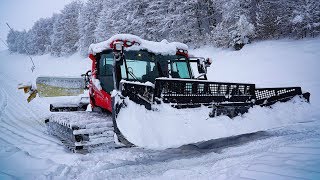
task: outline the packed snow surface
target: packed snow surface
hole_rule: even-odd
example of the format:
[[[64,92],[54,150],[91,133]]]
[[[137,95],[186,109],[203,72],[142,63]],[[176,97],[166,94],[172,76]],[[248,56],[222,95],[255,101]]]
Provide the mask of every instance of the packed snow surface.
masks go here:
[[[306,104],[296,100],[286,104],[278,103],[272,109],[256,107],[248,113],[231,121],[225,117],[207,119],[208,109],[195,109],[191,111],[179,111],[178,119],[170,123],[174,126],[187,122],[181,128],[176,126],[175,130],[171,127],[166,127],[152,119],[148,120],[160,126],[156,129],[149,129],[147,134],[159,138],[148,148],[101,149],[86,155],[70,153],[56,138],[49,135],[45,127],[44,120],[50,116],[48,100],[44,98],[37,98],[28,104],[22,91],[17,89],[17,85],[22,82],[35,82],[36,76],[77,76],[87,71],[91,67],[89,59],[76,55],[66,58],[53,58],[48,55],[32,57],[37,67],[32,74],[30,69],[32,64],[27,56],[12,54],[6,51],[0,53],[1,64],[0,73],[0,179],[187,179],[252,179],[320,179],[319,167],[320,163],[320,110],[320,78],[319,74],[320,38],[297,41],[288,40],[266,41],[247,45],[240,51],[225,50],[208,47],[192,50],[192,54],[197,56],[212,57],[214,61],[209,69],[208,78],[213,81],[220,81],[254,83],[259,87],[296,86],[301,86],[303,90],[311,92],[311,104]],[[192,126],[199,128],[197,121],[205,121],[204,125],[212,126],[224,124],[234,131],[237,124],[242,131],[253,127],[252,123],[244,126],[241,122],[254,122],[269,119],[273,126],[276,121],[285,122],[296,122],[291,125],[249,135],[209,141],[199,144],[161,150],[154,150],[150,148],[163,146],[165,137],[172,147],[176,147],[179,138],[181,142],[188,141],[191,136],[185,135],[180,132],[194,133],[204,139],[210,139],[218,128],[212,129],[212,135],[205,126],[203,132],[194,132]],[[155,117],[142,108],[129,102],[129,106],[137,111],[132,117],[136,118],[136,113],[141,116],[140,124],[133,124],[136,119],[130,124],[139,131],[141,123],[149,124],[145,116]],[[168,110],[164,104],[158,111],[153,112],[160,115],[165,112],[174,113],[172,109]],[[139,137],[136,143],[151,141],[148,137]],[[193,111],[204,111],[201,115],[194,117]],[[162,139],[156,136],[161,131],[169,134],[164,134]],[[162,119],[164,123],[169,123],[169,119]],[[137,136],[140,132],[130,132]],[[147,132],[145,128],[141,133]]]
[[[118,40],[134,42],[138,43],[136,44],[135,44],[130,47],[126,48],[126,50],[146,50],[153,53],[157,54],[168,55],[175,55],[178,49],[188,50],[188,46],[185,44],[177,42],[170,42],[170,43],[166,40],[162,40],[161,42],[157,42],[145,40],[137,36],[129,34],[118,34],[113,36],[107,40],[102,42],[90,45],[89,49],[89,53],[94,54],[99,53],[105,50],[110,49],[110,44],[114,41]]]

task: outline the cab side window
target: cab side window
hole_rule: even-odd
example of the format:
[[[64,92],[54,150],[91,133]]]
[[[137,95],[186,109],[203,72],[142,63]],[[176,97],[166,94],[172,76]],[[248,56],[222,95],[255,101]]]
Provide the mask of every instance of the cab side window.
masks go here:
[[[100,59],[98,63],[98,77],[100,81],[103,90],[104,90],[109,93],[114,89],[113,76],[113,57],[112,53],[108,53],[110,54],[102,54]]]

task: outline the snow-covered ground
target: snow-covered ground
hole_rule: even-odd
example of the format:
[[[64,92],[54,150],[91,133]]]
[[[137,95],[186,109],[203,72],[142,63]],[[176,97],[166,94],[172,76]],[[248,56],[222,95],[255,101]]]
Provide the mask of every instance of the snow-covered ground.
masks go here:
[[[303,121],[292,125],[254,134],[224,139],[213,140],[197,146],[193,145],[186,145],[181,147],[162,150],[155,150],[139,148],[104,150],[85,155],[69,153],[57,139],[47,134],[44,124],[44,119],[49,116],[48,103],[38,98],[28,104],[25,95],[17,89],[17,84],[26,81],[34,81],[38,75],[76,76],[90,69],[90,60],[76,55],[66,58],[54,58],[47,55],[33,57],[36,68],[34,74],[30,71],[31,63],[27,56],[12,54],[6,51],[0,52],[1,63],[0,71],[0,179],[136,179],[298,179],[320,179],[320,77],[318,72],[320,52],[320,38],[297,41],[288,40],[266,41],[252,44],[237,52],[206,47],[191,51],[195,56],[208,56],[214,59],[213,65],[209,70],[209,79],[215,81],[243,82],[254,83],[259,87],[294,86],[300,86],[311,93],[311,103],[310,108],[302,112],[307,114],[299,114],[298,119]],[[287,111],[278,114],[277,119],[285,118],[285,120],[295,119],[297,112]],[[260,114],[264,117],[268,114]]]

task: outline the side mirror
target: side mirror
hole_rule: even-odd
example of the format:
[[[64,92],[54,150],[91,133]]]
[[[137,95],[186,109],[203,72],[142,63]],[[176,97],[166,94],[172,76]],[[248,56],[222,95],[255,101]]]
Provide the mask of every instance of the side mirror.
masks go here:
[[[210,67],[210,66],[212,63],[212,58],[207,58],[205,61],[205,65],[206,67]]]
[[[205,64],[202,62],[204,62],[203,59],[197,59],[197,67],[199,74],[206,74],[207,70]]]
[[[212,59],[210,58],[205,59],[203,58],[198,58],[197,61],[197,65],[199,74],[206,74],[207,72],[207,68],[211,66],[210,65],[212,64]]]
[[[203,76],[204,76],[206,80],[207,67],[208,69],[212,63],[212,59],[210,58],[204,59],[206,58],[200,57],[190,57],[189,60],[190,63],[197,63],[197,68],[199,75],[196,79],[198,79]]]
[[[85,74],[81,74],[81,78],[82,76],[85,82],[85,86],[84,89],[87,89],[85,90],[89,89],[90,80],[92,75],[91,70],[88,70]]]

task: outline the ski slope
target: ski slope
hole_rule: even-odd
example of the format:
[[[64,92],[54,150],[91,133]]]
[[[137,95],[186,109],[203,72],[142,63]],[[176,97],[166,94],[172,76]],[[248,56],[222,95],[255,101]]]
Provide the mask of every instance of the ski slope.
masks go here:
[[[76,55],[66,58],[54,58],[47,55],[33,57],[36,67],[35,73],[30,73],[31,63],[27,56],[12,54],[6,51],[0,52],[1,64],[0,71],[0,179],[154,179],[297,179],[320,179],[320,111],[320,77],[318,72],[320,52],[320,38],[297,41],[288,40],[268,41],[260,42],[245,46],[243,50],[237,52],[206,47],[190,51],[197,56],[208,56],[214,59],[213,64],[209,71],[209,79],[215,81],[243,82],[254,83],[259,87],[294,86],[300,86],[311,93],[311,104],[302,111],[296,112],[291,109],[284,112],[279,111],[278,119],[290,120],[290,118],[299,119],[296,124],[250,135],[214,140],[198,145],[187,145],[177,148],[159,150],[138,148],[109,150],[103,149],[86,155],[72,154],[56,139],[48,134],[43,122],[50,114],[47,101],[38,98],[28,104],[25,95],[16,88],[20,82],[34,81],[38,75],[76,76],[90,69],[90,60]],[[269,114],[258,113],[253,118],[265,117]]]

